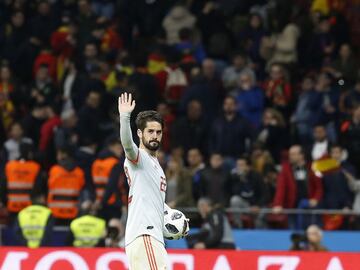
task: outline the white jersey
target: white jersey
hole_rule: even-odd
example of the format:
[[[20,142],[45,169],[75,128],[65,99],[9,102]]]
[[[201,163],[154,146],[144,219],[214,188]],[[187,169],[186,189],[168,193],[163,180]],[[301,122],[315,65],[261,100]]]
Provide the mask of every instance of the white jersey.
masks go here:
[[[152,156],[143,149],[139,149],[138,156],[136,161],[125,160],[124,165],[124,169],[128,179],[129,187],[130,185],[129,194],[128,214],[125,235],[125,245],[128,245],[141,235],[149,235],[164,244],[163,232],[164,214],[164,207],[166,187],[166,180],[164,172],[159,163],[156,157]]]

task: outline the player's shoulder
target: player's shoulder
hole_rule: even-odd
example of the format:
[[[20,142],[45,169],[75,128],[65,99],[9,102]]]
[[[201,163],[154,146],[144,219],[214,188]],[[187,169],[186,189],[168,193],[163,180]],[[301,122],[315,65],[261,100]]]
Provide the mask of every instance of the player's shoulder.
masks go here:
[[[124,162],[125,166],[127,164],[133,166],[131,167],[136,167],[140,166],[143,162],[143,161],[147,159],[146,151],[142,149],[139,148],[135,159],[131,159],[127,157],[126,157]]]

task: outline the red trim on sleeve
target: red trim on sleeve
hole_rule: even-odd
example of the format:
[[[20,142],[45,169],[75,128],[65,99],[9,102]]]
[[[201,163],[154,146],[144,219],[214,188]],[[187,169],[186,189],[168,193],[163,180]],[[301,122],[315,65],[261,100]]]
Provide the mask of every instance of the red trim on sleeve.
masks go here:
[[[137,156],[135,160],[132,160],[126,156],[126,157],[132,164],[137,165],[137,164],[139,160],[139,148],[138,151]]]

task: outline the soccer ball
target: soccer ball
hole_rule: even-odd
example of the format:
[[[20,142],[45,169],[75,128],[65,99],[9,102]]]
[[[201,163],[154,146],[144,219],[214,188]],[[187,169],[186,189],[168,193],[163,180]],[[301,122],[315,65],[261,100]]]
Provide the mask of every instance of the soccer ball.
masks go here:
[[[186,217],[181,211],[174,209],[169,209],[171,210],[166,210],[164,213],[164,223],[163,234],[166,239],[171,240],[177,240],[184,236],[188,234],[189,228],[188,220]]]

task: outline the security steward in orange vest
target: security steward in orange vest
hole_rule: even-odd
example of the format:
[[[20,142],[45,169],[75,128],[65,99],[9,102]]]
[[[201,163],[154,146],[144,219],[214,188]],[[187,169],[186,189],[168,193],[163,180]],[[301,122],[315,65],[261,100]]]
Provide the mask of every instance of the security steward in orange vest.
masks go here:
[[[57,150],[57,159],[58,163],[54,165],[50,168],[48,179],[48,187],[47,206],[51,209],[56,225],[69,225],[72,219],[76,218],[79,212],[80,197],[85,188],[85,179],[84,172],[81,168],[77,166],[73,158],[73,150],[69,147],[64,147]]]
[[[127,183],[125,180],[125,176],[122,164],[123,149],[120,141],[117,137],[110,137],[107,141],[106,147],[99,154],[97,159],[93,162],[92,169],[92,177],[94,185],[96,198],[93,206],[93,210],[97,211],[98,215],[107,221],[113,218],[121,218],[123,206],[126,205],[128,189]]]
[[[20,159],[8,161],[5,166],[4,174],[1,178],[0,189],[0,193],[3,205],[6,205],[7,209],[10,214],[10,219],[12,219],[23,209],[32,204],[31,201],[31,197],[41,192],[42,190],[41,186],[44,185],[44,179],[40,164],[33,160],[34,156],[33,145],[29,143],[21,143],[19,147],[20,153]]]

